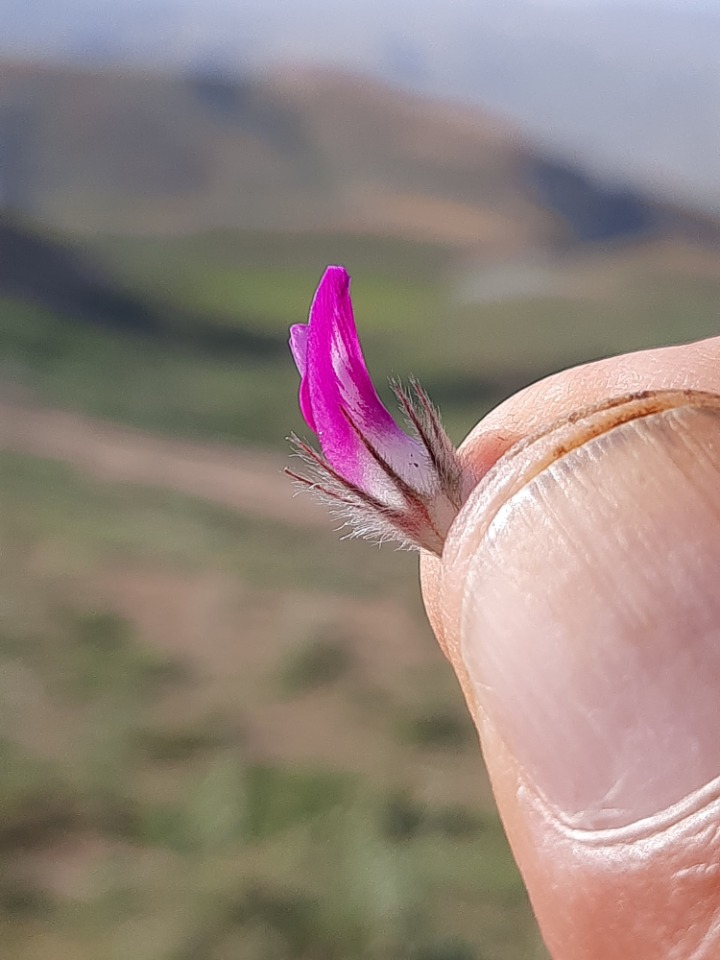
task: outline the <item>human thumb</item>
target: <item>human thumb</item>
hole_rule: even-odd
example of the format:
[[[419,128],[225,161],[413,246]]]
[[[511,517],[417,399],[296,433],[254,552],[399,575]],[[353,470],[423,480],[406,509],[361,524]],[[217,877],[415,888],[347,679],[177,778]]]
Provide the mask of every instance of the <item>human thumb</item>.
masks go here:
[[[668,391],[627,398],[567,418],[506,454],[477,486],[454,525],[441,560],[423,559],[424,594],[437,634],[454,663],[476,723],[501,814],[548,947],[555,960],[696,960],[720,957],[720,398],[687,391]]]

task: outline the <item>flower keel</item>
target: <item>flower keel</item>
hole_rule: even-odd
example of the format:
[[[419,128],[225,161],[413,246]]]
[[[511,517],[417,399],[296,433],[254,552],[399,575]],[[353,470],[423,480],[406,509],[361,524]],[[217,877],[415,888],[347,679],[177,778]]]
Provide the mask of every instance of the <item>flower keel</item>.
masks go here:
[[[321,453],[297,437],[290,438],[308,468],[307,476],[288,470],[290,476],[326,499],[352,529],[352,535],[381,540],[399,540],[403,545],[421,547],[439,555],[449,527],[474,483],[463,468],[431,402],[416,380],[411,381],[409,391],[393,383],[394,392],[413,436],[401,430],[378,397],[367,370],[355,326],[349,292],[350,279],[343,267],[329,267],[321,280],[312,303],[308,324],[291,327],[290,347],[301,377],[299,403],[306,423],[319,439]]]

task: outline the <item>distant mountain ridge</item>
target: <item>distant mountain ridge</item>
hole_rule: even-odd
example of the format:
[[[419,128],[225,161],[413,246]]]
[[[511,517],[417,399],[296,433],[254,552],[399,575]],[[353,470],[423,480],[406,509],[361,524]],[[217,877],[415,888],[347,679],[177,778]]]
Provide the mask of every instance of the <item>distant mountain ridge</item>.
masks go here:
[[[632,189],[606,191],[567,161],[559,163],[538,150],[510,124],[485,111],[408,94],[358,76],[314,69],[284,71],[259,79],[237,80],[206,72],[175,74],[90,70],[5,63],[0,69],[0,197],[6,210],[68,232],[177,233],[215,228],[369,233],[474,247],[481,253],[504,255],[539,245],[571,243],[579,239],[603,239],[676,225],[666,206]]]
[[[8,209],[68,231],[179,232],[216,227],[295,230],[343,230],[404,235],[450,242],[482,241],[521,244],[554,228],[553,218],[520,189],[528,149],[511,127],[482,112],[426,101],[353,76],[309,71],[238,81],[197,73],[182,75],[79,70],[5,64],[0,89],[0,192]]]
[[[160,325],[158,319],[147,306],[136,298],[118,289],[108,277],[85,257],[64,244],[55,242],[24,225],[0,215],[0,296],[35,303],[56,311],[63,316],[92,321],[107,327],[129,331],[157,334]]]
[[[211,68],[236,74],[294,62],[319,64],[359,71],[428,95],[453,97],[486,104],[520,121],[551,150],[575,153],[600,176],[618,178],[677,200],[720,211],[720,56],[720,6],[712,0],[485,0],[481,3],[414,0],[409,18],[406,5],[374,0],[328,0],[275,4],[262,0],[142,0],[64,0],[4,0],[0,55],[37,59],[47,56],[81,64],[142,64],[171,69]]]

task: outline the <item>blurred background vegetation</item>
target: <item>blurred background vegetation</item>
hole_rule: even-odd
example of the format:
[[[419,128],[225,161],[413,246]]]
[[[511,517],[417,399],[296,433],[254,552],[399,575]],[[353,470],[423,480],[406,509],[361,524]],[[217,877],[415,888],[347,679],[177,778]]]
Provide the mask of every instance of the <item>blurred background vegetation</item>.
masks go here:
[[[451,673],[435,646],[420,605],[414,557],[340,539],[328,517],[292,491],[282,474],[287,433],[304,431],[296,406],[297,378],[286,349],[287,326],[302,319],[325,264],[343,262],[352,273],[357,318],[374,378],[417,375],[435,399],[457,441],[483,413],[517,388],[559,368],[626,350],[689,340],[718,332],[720,223],[702,207],[633,180],[604,182],[579,161],[485,108],[437,100],[354,74],[308,64],[259,72],[79,63],[42,62],[31,47],[0,63],[0,851],[0,943],[13,960],[536,960],[545,955],[497,820],[475,737]]]

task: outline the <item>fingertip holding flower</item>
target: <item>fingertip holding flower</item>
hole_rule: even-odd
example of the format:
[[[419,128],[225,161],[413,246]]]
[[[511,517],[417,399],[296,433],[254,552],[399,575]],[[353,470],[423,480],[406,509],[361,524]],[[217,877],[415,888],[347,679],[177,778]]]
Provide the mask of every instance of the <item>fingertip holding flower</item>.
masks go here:
[[[393,389],[412,435],[402,430],[382,403],[368,373],[355,325],[350,294],[350,278],[343,266],[329,266],[322,277],[311,306],[308,323],[291,327],[290,348],[301,378],[298,403],[306,423],[318,438],[321,453],[297,437],[290,438],[309,469],[307,477],[288,470],[289,475],[327,500],[352,528],[352,534],[382,541],[393,540],[440,554],[449,528],[476,480],[461,463],[440,421],[439,415],[420,385],[411,379],[409,391],[394,383]]]

